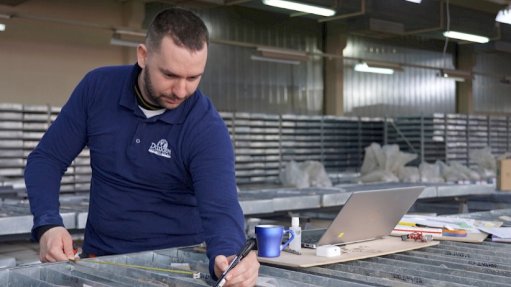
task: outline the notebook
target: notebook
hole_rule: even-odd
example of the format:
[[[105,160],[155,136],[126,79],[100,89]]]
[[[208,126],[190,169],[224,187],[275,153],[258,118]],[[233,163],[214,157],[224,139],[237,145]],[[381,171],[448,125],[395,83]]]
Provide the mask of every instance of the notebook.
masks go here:
[[[389,235],[402,217],[412,206],[424,189],[424,186],[415,186],[411,187],[402,187],[374,190],[353,192],[327,229],[302,230],[302,247],[315,248],[318,246],[331,244],[338,245],[374,239]]]

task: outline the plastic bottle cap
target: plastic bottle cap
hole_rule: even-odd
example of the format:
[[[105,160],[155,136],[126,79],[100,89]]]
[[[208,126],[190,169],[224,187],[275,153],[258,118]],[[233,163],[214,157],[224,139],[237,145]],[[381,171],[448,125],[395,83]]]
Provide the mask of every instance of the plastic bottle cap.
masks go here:
[[[300,226],[299,225],[299,217],[292,217],[292,219],[291,226],[296,227]]]

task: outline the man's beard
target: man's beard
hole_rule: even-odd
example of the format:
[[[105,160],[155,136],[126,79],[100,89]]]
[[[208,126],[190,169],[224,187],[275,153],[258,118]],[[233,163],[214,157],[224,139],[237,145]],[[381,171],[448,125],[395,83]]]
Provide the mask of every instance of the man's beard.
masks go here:
[[[148,69],[144,69],[143,72],[144,88],[149,100],[151,104],[160,107],[164,108],[163,107],[160,102],[160,100],[155,91],[150,78],[150,74]]]

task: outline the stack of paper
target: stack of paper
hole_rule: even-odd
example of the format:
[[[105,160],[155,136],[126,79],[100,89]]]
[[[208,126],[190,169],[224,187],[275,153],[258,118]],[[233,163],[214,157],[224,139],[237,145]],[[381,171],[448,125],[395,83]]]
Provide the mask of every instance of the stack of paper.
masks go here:
[[[492,241],[501,242],[511,242],[511,227],[499,227],[495,228],[483,227],[479,229],[484,232],[488,233],[492,235]]]
[[[405,215],[390,235],[398,236],[415,232],[420,232],[424,234],[431,234],[435,239],[442,240],[450,240],[468,242],[482,242],[490,234],[490,230],[498,233],[492,237],[496,240],[503,240],[508,239],[511,243],[511,232],[506,234],[506,230],[498,227],[503,223],[496,221],[485,221],[463,218],[442,216],[420,215]]]

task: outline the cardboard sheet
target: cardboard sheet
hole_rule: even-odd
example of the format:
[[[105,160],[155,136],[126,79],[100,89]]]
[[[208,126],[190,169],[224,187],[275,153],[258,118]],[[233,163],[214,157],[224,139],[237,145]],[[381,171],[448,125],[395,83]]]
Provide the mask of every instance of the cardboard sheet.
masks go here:
[[[498,160],[497,165],[497,190],[504,191],[511,191],[511,159],[501,159],[503,160]]]
[[[297,255],[282,251],[280,257],[274,258],[270,258],[258,257],[260,262],[283,266],[296,267],[309,267],[335,263],[344,262],[390,254],[412,250],[432,246],[439,244],[439,241],[421,242],[412,240],[402,241],[400,237],[390,237],[384,237],[384,238],[341,246],[341,255],[336,257],[319,257],[315,255],[315,249],[302,248],[302,255]]]

